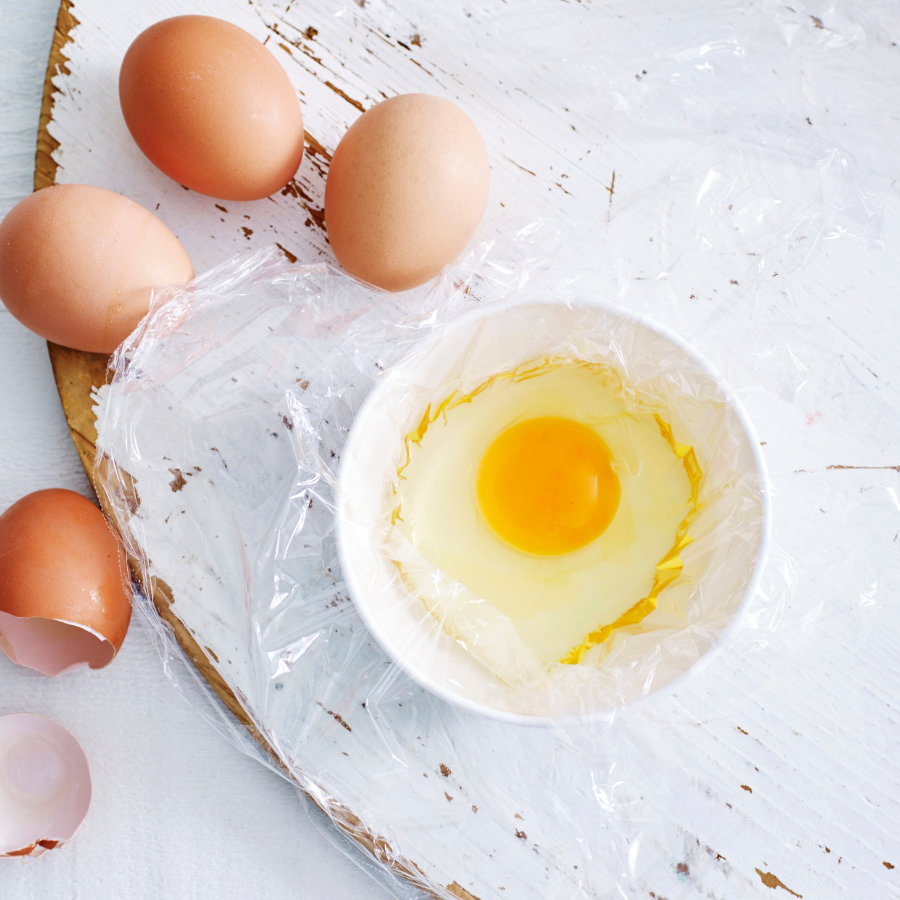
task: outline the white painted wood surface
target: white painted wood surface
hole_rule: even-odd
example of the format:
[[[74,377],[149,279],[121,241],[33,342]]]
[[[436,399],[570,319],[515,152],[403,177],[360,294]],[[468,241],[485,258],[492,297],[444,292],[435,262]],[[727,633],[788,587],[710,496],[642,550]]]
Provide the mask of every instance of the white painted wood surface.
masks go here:
[[[550,213],[585,219],[661,172],[673,158],[749,114],[778,110],[849,147],[865,163],[885,206],[885,252],[860,258],[836,246],[820,271],[808,274],[795,296],[818,336],[828,335],[845,350],[849,374],[826,408],[810,408],[802,459],[794,458],[778,408],[756,410],[781,501],[809,512],[809,529],[782,537],[791,555],[807,560],[836,532],[846,531],[846,564],[839,594],[813,577],[798,586],[780,631],[736,666],[723,661],[710,675],[618,732],[636,748],[618,799],[626,802],[625,826],[638,836],[622,866],[633,870],[633,896],[741,898],[788,890],[807,897],[899,897],[895,863],[900,866],[896,698],[899,682],[891,640],[898,624],[897,546],[885,527],[894,506],[900,514],[898,473],[892,469],[826,469],[836,465],[887,467],[900,464],[897,436],[898,318],[893,299],[899,209],[896,183],[898,31],[894,10],[766,5],[743,12],[719,6],[675,22],[659,14],[629,18],[624,8],[536,3],[516,7],[400,9],[387,3],[308,4],[216,3],[213,10],[277,45],[304,104],[307,131],[330,151],[349,122],[384,93],[429,90],[460,100],[483,131],[492,154],[494,185],[483,232]],[[199,272],[240,249],[276,240],[302,259],[329,258],[320,226],[325,154],[309,152],[296,179],[296,192],[254,204],[222,204],[184,192],[155,171],[131,143],[117,109],[115,83],[118,61],[132,37],[152,21],[183,10],[180,3],[159,1],[126,11],[102,0],[86,0],[73,11],[83,23],[68,48],[73,76],[63,80],[51,131],[60,141],[60,181],[88,181],[121,191],[157,211],[182,239]],[[659,772],[640,771],[639,749],[656,734],[671,742],[671,758]],[[667,79],[688,74],[681,107],[666,108],[651,81],[660,72]],[[861,446],[847,430],[881,415],[883,439]],[[674,778],[691,787],[691,802],[672,809]],[[473,886],[469,889],[492,898],[503,884]],[[848,486],[867,499],[847,504]],[[698,48],[689,38],[699,32],[711,38]],[[691,91],[714,100],[691,105]],[[802,405],[802,377],[792,382]],[[616,171],[614,195],[605,189]]]

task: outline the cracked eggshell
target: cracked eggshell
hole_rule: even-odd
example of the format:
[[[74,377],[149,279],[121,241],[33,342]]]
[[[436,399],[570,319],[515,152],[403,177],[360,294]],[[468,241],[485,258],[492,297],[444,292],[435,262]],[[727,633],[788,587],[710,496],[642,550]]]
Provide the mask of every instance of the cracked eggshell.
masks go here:
[[[90,807],[92,795],[92,783],[89,763],[81,745],[67,729],[52,719],[32,714],[13,714],[0,717],[0,858],[36,857],[71,840],[79,829]]]
[[[85,665],[100,669],[112,661],[124,641],[131,615],[130,582],[124,552],[100,510],[81,495],[68,490],[53,489],[34,492],[15,503],[0,518],[0,648],[13,662],[51,676]]]

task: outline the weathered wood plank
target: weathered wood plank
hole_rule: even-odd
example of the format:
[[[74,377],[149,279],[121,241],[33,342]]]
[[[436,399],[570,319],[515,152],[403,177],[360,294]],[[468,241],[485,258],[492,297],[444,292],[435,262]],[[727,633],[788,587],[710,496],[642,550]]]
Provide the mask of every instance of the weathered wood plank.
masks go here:
[[[789,557],[809,563],[810,548],[835,548],[834,535],[846,531],[863,551],[846,546],[847,572],[839,584],[856,586],[838,595],[814,579],[788,604],[789,627],[767,638],[769,647],[727,665],[617,733],[623,834],[632,838],[631,881],[649,896],[765,897],[773,889],[811,896],[891,896],[898,829],[895,692],[898,687],[887,636],[897,629],[896,581],[885,574],[897,560],[894,533],[875,533],[866,518],[887,529],[886,507],[898,501],[896,428],[873,429],[873,419],[897,408],[898,348],[894,252],[859,259],[837,243],[817,273],[807,273],[785,302],[784,328],[805,330],[794,342],[801,368],[806,339],[841,348],[842,362],[832,372],[791,370],[789,357],[770,390],[790,395],[789,407],[748,391],[751,410],[771,454],[782,511],[804,511],[809,524],[780,536]],[[74,10],[65,2],[58,27],[69,61],[50,59],[58,88],[52,119],[44,120],[36,176],[98,183],[144,202],[176,231],[200,271],[242,249],[276,241],[300,260],[331,259],[321,215],[327,164],[341,134],[360,112],[385,95],[410,90],[432,91],[459,100],[476,120],[492,150],[492,195],[482,234],[493,235],[503,223],[549,216],[593,221],[698,143],[688,124],[675,134],[654,104],[652,78],[671,76],[671,20],[648,5],[619,18],[585,4],[532,3],[513,12],[496,3],[477,10],[386,3],[309,5],[287,2],[208,4],[209,10],[249,29],[280,53],[302,100],[308,133],[305,159],[293,183],[278,197],[252,204],[221,203],[185,192],[148,165],[131,141],[118,113],[115,83],[118,61],[131,39],[154,20],[180,11],[180,3],[158,0],[127,12],[104,0],[82,0]],[[697,30],[723,40],[695,59],[686,43],[684,71],[711,63],[721,83],[730,78],[727,61],[743,47],[760,83],[734,102],[735,113],[764,109],[783,90],[789,114],[855,147],[886,194],[887,236],[895,243],[900,217],[879,141],[870,139],[886,102],[866,83],[872,59],[899,75],[885,32],[843,18],[777,11],[759,32],[760,17],[745,19],[755,43],[744,41],[742,13],[723,7],[694,20]],[[501,800],[511,808],[509,833],[445,852],[468,825],[430,835],[413,802],[395,809],[397,836],[415,831],[426,854],[415,861],[456,897],[469,888],[483,900],[541,888],[516,882],[519,849],[543,859],[514,834],[519,829],[548,856],[565,857],[537,820],[522,826],[512,816],[517,797],[511,789]],[[58,385],[81,457],[90,465],[95,433],[86,394],[102,380],[102,362],[64,358],[51,348]],[[457,799],[465,794],[464,767],[454,769],[452,743],[437,740],[425,749],[402,745],[400,754]],[[723,263],[715,259],[685,312],[691,336],[701,335],[721,291],[735,303],[746,302]],[[792,94],[796,47],[824,84],[847,71],[864,114],[836,113],[813,86]],[[340,769],[343,754],[372,754],[353,718],[343,713],[353,732],[336,725],[329,736],[336,781],[353,775]],[[671,759],[642,770],[646,747],[664,736]],[[572,890],[602,896],[611,878],[572,884]],[[759,47],[780,60],[774,75],[752,61]],[[533,789],[535,806],[553,800],[552,780]],[[200,644],[186,628],[180,638],[199,661]],[[821,66],[826,40],[835,48],[834,66]],[[213,681],[224,678],[203,654],[202,669]],[[728,109],[702,112],[729,125]],[[823,550],[822,571],[837,571]],[[895,134],[895,120],[885,117],[881,127]],[[772,338],[774,353],[792,345]],[[851,471],[828,466],[885,466]],[[452,869],[464,857],[468,872]]]

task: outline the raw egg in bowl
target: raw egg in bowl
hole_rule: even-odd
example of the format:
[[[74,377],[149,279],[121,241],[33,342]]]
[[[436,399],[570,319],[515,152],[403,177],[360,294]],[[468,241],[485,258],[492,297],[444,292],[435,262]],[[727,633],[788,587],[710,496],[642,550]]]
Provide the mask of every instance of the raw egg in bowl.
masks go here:
[[[364,622],[387,654],[424,688],[461,707],[507,721],[539,725],[588,716],[657,696],[709,658],[752,596],[764,562],[769,521],[765,467],[751,423],[723,379],[700,354],[663,326],[636,314],[583,300],[570,303],[511,303],[470,313],[441,328],[385,376],[360,409],[344,447],[338,481],[337,538],[345,580]]]

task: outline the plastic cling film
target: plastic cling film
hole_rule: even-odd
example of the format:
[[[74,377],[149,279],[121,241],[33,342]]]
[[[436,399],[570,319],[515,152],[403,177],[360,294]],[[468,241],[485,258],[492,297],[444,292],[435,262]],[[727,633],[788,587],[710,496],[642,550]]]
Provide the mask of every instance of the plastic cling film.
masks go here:
[[[142,591],[135,602],[176,684],[235,744],[293,780],[339,837],[382,875],[396,897],[594,897],[645,885],[685,810],[695,808],[701,756],[692,740],[694,718],[723,722],[770,689],[780,654],[799,652],[818,617],[853,616],[892,583],[890,546],[870,543],[864,556],[848,548],[847,533],[897,514],[891,497],[831,479],[827,465],[856,457],[890,463],[890,442],[861,405],[855,363],[832,325],[799,312],[832,260],[856,258],[878,243],[878,208],[864,178],[839,148],[784,131],[752,129],[730,134],[676,164],[671,173],[616,206],[603,224],[534,222],[477,246],[429,288],[398,296],[382,295],[324,265],[291,265],[274,249],[235,258],[184,288],[159,293],[148,318],[112,359],[111,382],[99,395],[97,490],[123,538]],[[572,665],[541,659],[500,608],[432,562],[389,519],[406,436],[454,390],[463,396],[497,373],[534,360],[559,357],[600,362],[620,375],[624,403],[644,409],[662,455],[679,473],[683,508],[623,614],[650,591],[657,564],[677,542],[668,573],[681,569],[642,621],[617,627]],[[736,821],[722,802],[702,806],[706,829],[732,834]],[[843,512],[840,532],[818,519],[822,495]],[[691,473],[698,473],[695,517],[680,541],[675,533],[692,505]],[[806,422],[817,410],[835,411],[815,432]],[[770,561],[761,573],[754,564],[768,541]],[[605,435],[614,459],[629,446]],[[741,291],[715,292],[737,273]],[[447,411],[447,421],[490,396]],[[359,599],[380,599],[377,617]],[[586,624],[583,637],[616,618]],[[765,452],[773,490],[766,491]]]
[[[571,300],[568,304],[505,303],[495,309],[478,310],[437,333],[383,379],[356,418],[342,461],[339,529],[344,574],[367,625],[386,650],[418,680],[445,698],[484,712],[546,722],[584,712],[600,713],[644,696],[647,681],[632,654],[648,634],[653,643],[686,641],[667,679],[674,680],[714,645],[716,636],[738,614],[754,572],[759,569],[765,524],[759,452],[723,387],[696,356],[650,321],[605,306]],[[488,443],[512,424],[548,413],[588,425],[611,447],[623,494],[609,530],[580,550],[551,558],[523,553],[496,536],[479,513],[471,482]],[[661,592],[677,585],[678,618],[652,616]],[[681,557],[695,521],[702,538],[694,555]],[[616,665],[602,645],[618,629]],[[522,670],[535,671],[535,659],[541,663],[540,679],[520,684]],[[475,633],[471,611],[479,609],[482,634]],[[432,626],[420,615],[422,602],[434,614]],[[516,633],[531,648],[526,664]],[[385,534],[391,548],[383,555],[377,547]],[[686,441],[703,448],[703,464]],[[586,667],[578,674],[567,671],[573,661]],[[499,630],[493,637],[483,632],[491,621]],[[717,582],[716,594],[704,590],[710,578]],[[469,657],[488,669],[481,678]],[[664,416],[679,429],[680,444]],[[402,532],[403,539],[389,537],[393,527]]]

